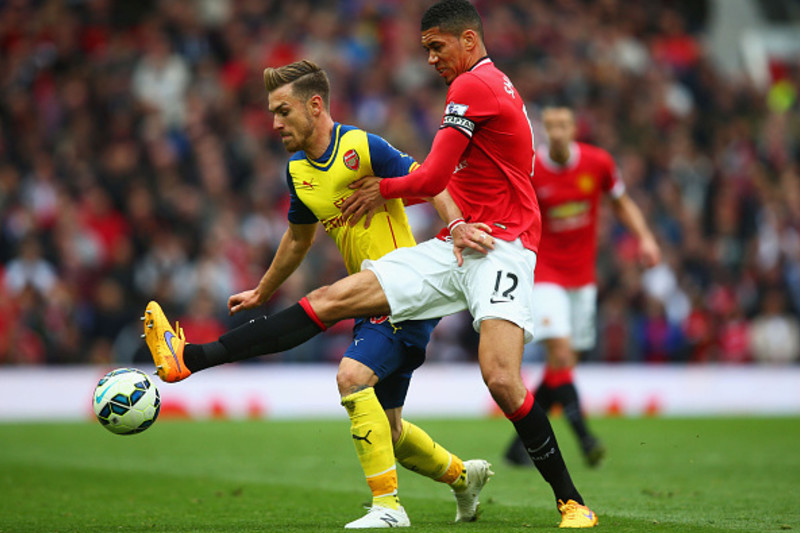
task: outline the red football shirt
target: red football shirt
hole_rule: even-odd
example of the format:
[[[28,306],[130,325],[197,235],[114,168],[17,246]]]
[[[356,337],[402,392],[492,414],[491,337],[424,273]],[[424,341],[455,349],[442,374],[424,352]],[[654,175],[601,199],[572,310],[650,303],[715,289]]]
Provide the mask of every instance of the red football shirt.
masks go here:
[[[526,248],[537,251],[541,230],[541,218],[531,178],[533,167],[533,135],[523,101],[507,76],[497,69],[489,58],[484,58],[466,72],[456,77],[449,87],[446,106],[440,129],[453,128],[468,138],[469,143],[457,162],[447,185],[448,190],[468,222],[483,222],[493,226],[493,236],[508,241],[519,238]],[[380,190],[385,197],[411,197],[419,194],[420,188],[414,181],[437,178],[427,172],[424,163],[417,171],[406,177],[383,180]],[[428,159],[435,159],[436,140]],[[439,237],[448,236],[446,227]]]
[[[542,234],[535,275],[536,281],[555,283],[568,288],[572,288],[594,283],[597,240],[597,221],[599,203],[602,193],[609,193],[617,199],[626,191],[611,155],[599,148],[581,143],[571,143],[570,148],[570,159],[562,166],[551,160],[547,148],[540,149],[535,164],[533,181],[542,214]]]

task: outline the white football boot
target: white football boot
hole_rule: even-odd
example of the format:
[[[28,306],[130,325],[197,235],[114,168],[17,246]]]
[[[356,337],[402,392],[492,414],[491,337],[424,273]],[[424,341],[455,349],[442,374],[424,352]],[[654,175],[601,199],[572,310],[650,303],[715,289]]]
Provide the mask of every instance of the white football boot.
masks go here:
[[[480,459],[472,459],[464,462],[467,485],[462,491],[452,490],[457,502],[457,511],[455,522],[471,522],[477,520],[479,512],[479,494],[489,479],[494,473],[491,469],[491,465],[488,461]]]
[[[345,525],[345,529],[360,529],[383,528],[410,527],[410,521],[407,514],[402,506],[396,510],[380,506],[372,506],[368,511],[366,515]]]

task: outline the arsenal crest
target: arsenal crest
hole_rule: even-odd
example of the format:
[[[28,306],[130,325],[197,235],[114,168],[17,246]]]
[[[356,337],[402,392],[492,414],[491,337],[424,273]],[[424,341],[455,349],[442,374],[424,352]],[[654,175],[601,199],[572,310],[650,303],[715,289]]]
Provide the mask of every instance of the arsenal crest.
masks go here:
[[[354,171],[359,169],[360,163],[360,158],[358,154],[354,149],[350,149],[344,154],[343,159],[344,165],[349,169]]]

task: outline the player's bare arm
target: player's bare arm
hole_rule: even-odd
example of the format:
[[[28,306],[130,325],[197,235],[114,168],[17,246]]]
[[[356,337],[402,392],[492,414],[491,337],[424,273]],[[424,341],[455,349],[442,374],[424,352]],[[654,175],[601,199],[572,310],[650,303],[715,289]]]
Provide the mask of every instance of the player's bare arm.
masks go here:
[[[282,238],[273,260],[256,288],[244,291],[230,296],[228,302],[229,313],[232,315],[243,310],[252,309],[262,305],[270,299],[274,293],[299,266],[307,254],[314,240],[317,224],[290,224]]]
[[[642,265],[648,268],[652,267],[659,263],[661,259],[661,254],[660,249],[654,236],[650,230],[640,209],[626,192],[625,194],[613,200],[611,204],[615,214],[622,223],[631,231],[635,234],[639,242],[639,257]]]

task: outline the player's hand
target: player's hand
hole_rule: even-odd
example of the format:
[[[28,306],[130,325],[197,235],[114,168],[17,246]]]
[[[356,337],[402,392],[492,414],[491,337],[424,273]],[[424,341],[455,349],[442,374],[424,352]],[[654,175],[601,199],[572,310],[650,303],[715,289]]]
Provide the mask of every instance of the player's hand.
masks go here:
[[[366,216],[365,224],[365,228],[369,227],[372,218],[374,214],[386,201],[380,194],[380,182],[382,178],[372,176],[368,176],[355,181],[350,184],[348,188],[356,189],[354,193],[344,200],[340,208],[344,221],[348,222],[351,226],[357,224],[363,216]]]
[[[641,264],[647,268],[650,268],[658,264],[661,260],[661,253],[658,245],[654,238],[648,237],[649,238],[642,239],[639,244],[639,257]]]
[[[251,289],[229,296],[228,303],[229,314],[232,316],[238,312],[245,310],[252,309],[259,306],[263,303],[260,296],[255,289]]]
[[[453,242],[453,252],[456,258],[459,267],[463,265],[463,251],[468,248],[475,250],[483,254],[487,254],[490,250],[494,249],[494,240],[491,235],[492,229],[488,224],[480,223],[467,223],[459,224],[453,228],[451,235]]]

